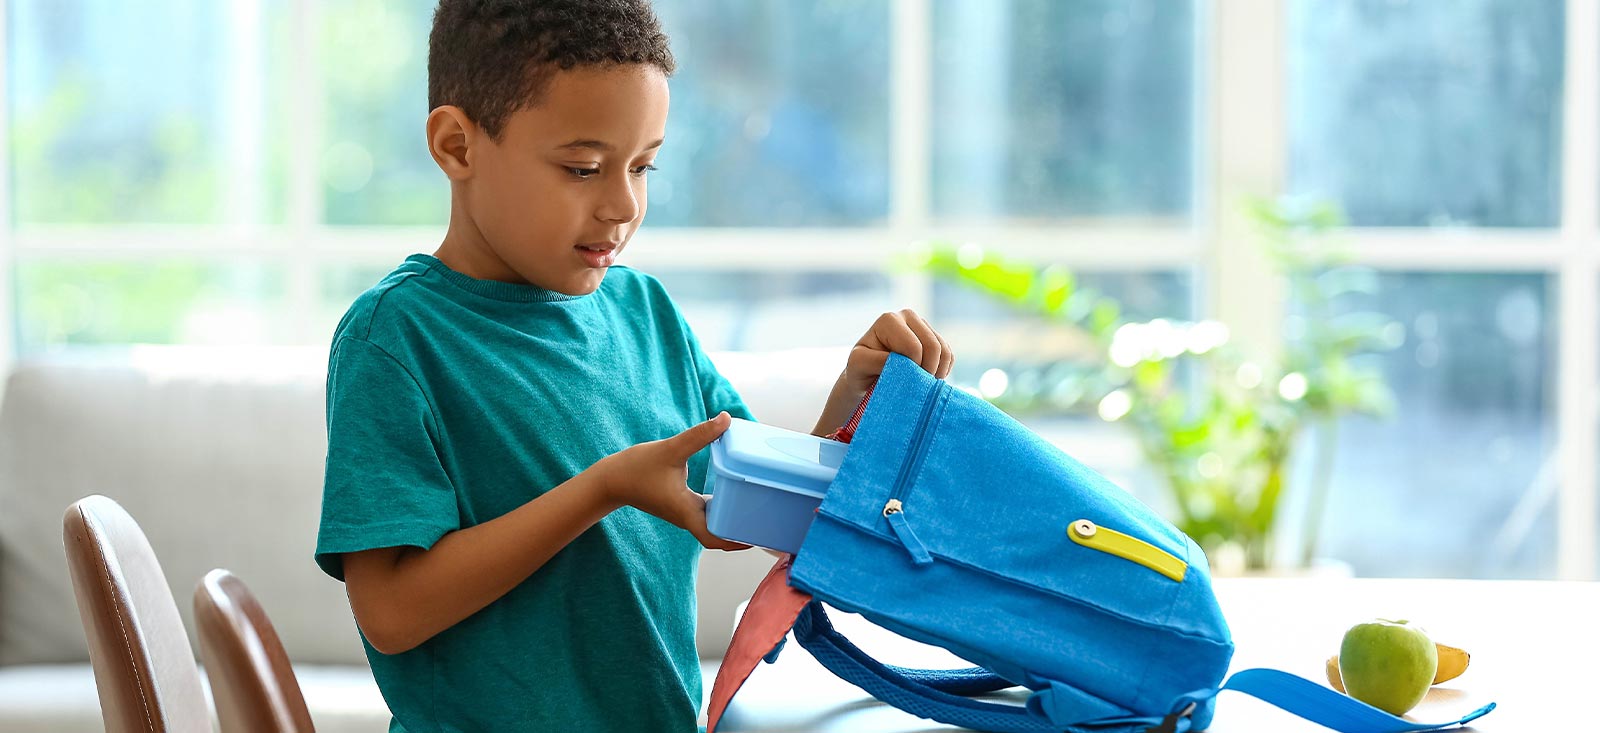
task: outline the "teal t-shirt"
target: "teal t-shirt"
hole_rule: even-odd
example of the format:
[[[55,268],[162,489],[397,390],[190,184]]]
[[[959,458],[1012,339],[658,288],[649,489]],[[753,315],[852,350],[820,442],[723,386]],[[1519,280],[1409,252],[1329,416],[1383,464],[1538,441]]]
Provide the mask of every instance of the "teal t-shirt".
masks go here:
[[[427,255],[414,255],[353,303],[334,335],[327,384],[328,453],[316,561],[326,573],[343,580],[340,553],[395,546],[430,547],[445,534],[494,519],[534,499],[605,457],[641,442],[669,437],[723,410],[748,420],[750,413],[732,387],[717,372],[658,280],[622,266],[612,267],[595,293],[573,297],[531,286],[473,279]],[[689,533],[642,511],[624,506],[578,537],[529,578],[497,601],[410,651],[386,656],[365,644],[373,672],[395,719],[391,729],[420,733],[551,731],[695,731],[702,686],[695,636],[695,576],[700,545]],[[689,487],[702,488],[708,450],[689,462]]]

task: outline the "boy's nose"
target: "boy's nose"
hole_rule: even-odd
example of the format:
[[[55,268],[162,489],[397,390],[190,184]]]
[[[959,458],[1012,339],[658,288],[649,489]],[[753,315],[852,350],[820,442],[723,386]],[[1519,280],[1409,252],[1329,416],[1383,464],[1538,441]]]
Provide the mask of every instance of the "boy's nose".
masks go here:
[[[625,179],[608,185],[604,197],[596,211],[596,218],[609,222],[624,223],[634,220],[639,214],[640,209],[639,200],[631,181]]]

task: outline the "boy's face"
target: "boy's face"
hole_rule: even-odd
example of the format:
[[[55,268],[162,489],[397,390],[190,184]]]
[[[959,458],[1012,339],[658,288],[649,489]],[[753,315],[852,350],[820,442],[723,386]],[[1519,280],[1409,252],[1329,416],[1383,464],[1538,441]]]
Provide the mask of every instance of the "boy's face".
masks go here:
[[[608,66],[556,71],[539,103],[511,114],[497,143],[477,129],[469,146],[471,173],[460,191],[486,251],[490,277],[522,281],[569,295],[584,295],[596,291],[610,266],[640,225],[647,207],[647,174],[664,139],[669,97],[666,75],[651,65]]]

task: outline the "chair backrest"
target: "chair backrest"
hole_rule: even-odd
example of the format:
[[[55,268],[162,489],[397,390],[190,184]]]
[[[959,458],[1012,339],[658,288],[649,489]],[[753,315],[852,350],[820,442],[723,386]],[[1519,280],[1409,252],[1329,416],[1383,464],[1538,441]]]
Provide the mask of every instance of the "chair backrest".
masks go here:
[[[211,719],[192,650],[171,591],[157,559],[140,527],[122,507],[108,497],[93,495],[71,504],[64,517],[65,549],[75,596],[86,638],[107,733],[210,733]]]
[[[193,603],[202,659],[206,668],[223,733],[310,733],[315,729],[283,644],[264,610],[243,581],[225,569],[215,569],[207,573],[195,588]]]

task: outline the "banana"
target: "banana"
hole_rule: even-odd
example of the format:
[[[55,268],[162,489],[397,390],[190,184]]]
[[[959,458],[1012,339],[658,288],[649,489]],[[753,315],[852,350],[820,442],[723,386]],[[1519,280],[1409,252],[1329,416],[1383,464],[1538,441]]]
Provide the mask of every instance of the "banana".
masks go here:
[[[1456,678],[1463,674],[1470,662],[1470,654],[1461,649],[1435,642],[1438,658],[1438,666],[1432,684],[1436,685]],[[1334,655],[1325,662],[1326,675],[1332,687],[1342,693],[1346,692],[1342,679],[1338,656]]]
[[[1436,642],[1438,661],[1437,669],[1433,684],[1439,684],[1459,677],[1468,667],[1470,660],[1470,655],[1462,649],[1441,644]]]

